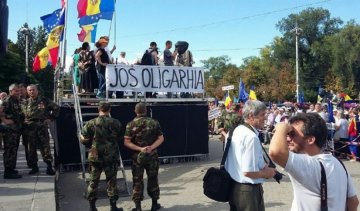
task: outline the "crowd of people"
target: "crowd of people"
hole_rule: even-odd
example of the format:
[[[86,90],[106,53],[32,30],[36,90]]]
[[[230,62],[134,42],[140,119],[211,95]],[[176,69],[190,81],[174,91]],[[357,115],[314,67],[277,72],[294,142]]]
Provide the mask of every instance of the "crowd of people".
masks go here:
[[[220,106],[222,113],[220,117],[208,125],[216,127],[210,131],[218,131],[230,145],[226,159],[225,168],[233,181],[229,196],[230,211],[265,210],[264,199],[264,191],[262,185],[267,179],[274,178],[280,183],[282,177],[272,165],[273,161],[283,168],[288,172],[293,187],[294,195],[291,210],[347,210],[356,211],[359,203],[355,187],[352,182],[352,178],[341,161],[324,149],[329,141],[329,129],[327,123],[332,116],[323,110],[322,104],[311,105],[308,111],[295,106],[294,108],[278,107],[272,104],[270,108],[260,101],[256,100],[249,100],[245,103],[231,106],[231,111],[227,112],[224,106]],[[346,111],[336,109],[336,120],[334,124],[336,132],[346,128],[348,137],[355,137],[359,134],[356,130],[357,116],[357,108]],[[266,160],[263,154],[267,154],[263,146],[261,134],[273,133],[268,139],[269,145],[269,156]],[[214,109],[215,105],[211,102],[208,109]],[[350,121],[345,119],[345,112],[349,114]],[[347,122],[348,128],[344,126],[342,122]],[[354,154],[350,154],[351,159],[355,159]],[[341,133],[338,137],[344,138]]]
[[[266,114],[265,126],[260,130],[261,134],[260,133],[261,141],[265,144],[269,144],[276,124],[282,122],[286,122],[293,116],[299,113],[316,113],[321,116],[323,120],[327,123],[328,131],[328,138],[329,142],[326,143],[327,150],[332,151],[335,156],[342,159],[347,159],[351,161],[359,160],[360,127],[359,112],[360,107],[342,108],[334,106],[331,115],[328,110],[327,104],[315,103],[317,104],[310,104],[307,106],[299,106],[295,104],[280,107],[275,104],[267,105]],[[221,134],[220,140],[224,141],[225,134],[228,132],[231,127],[240,123],[242,119],[242,110],[243,104],[234,104],[228,109],[226,109],[224,104],[220,104],[219,107],[221,111],[221,115],[217,118],[209,121],[209,132],[213,134]],[[209,106],[209,110],[216,107],[214,103],[210,101]]]
[[[44,161],[47,165],[46,174],[54,176],[55,172],[53,169],[53,158],[51,154],[50,143],[50,138],[48,129],[48,125],[59,115],[60,110],[58,105],[47,98],[40,95],[38,90],[37,85],[31,84],[27,86],[24,84],[11,84],[9,87],[9,93],[4,92],[0,94],[2,96],[0,103],[0,118],[1,128],[0,132],[3,143],[4,155],[3,153],[4,175],[4,179],[17,179],[22,177],[16,169],[17,155],[18,149],[20,142],[20,137],[24,146],[27,165],[30,169],[29,173],[31,175],[39,173],[37,150],[39,148]]]
[[[188,45],[184,50],[182,46],[176,47],[174,51],[171,51],[173,43],[169,40],[165,42],[165,48],[161,56],[156,42],[151,42],[149,48],[144,53],[141,59],[138,59],[132,63],[128,62],[126,58],[126,52],[120,52],[119,58],[114,59],[112,55],[116,49],[115,44],[111,50],[108,48],[109,40],[109,36],[102,36],[95,44],[95,49],[91,51],[89,43],[84,42],[81,47],[75,50],[73,56],[73,64],[72,62],[74,82],[79,93],[88,94],[95,93],[97,98],[105,98],[106,94],[105,73],[106,65],[111,64],[138,65],[153,65],[176,66],[186,66],[191,67],[194,63],[193,57],[191,51],[187,49]],[[114,92],[115,98],[123,98],[124,94],[123,92]],[[156,93],[148,92],[144,94],[148,98],[152,98],[156,97]],[[173,94],[168,92],[167,97],[171,98]],[[180,96],[184,97],[191,94],[187,93]],[[113,93],[109,92],[109,96],[112,97]]]

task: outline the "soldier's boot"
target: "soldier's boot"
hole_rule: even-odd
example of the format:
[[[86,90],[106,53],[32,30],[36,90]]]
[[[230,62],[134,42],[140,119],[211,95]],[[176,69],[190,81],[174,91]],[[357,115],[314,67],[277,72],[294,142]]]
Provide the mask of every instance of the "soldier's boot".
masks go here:
[[[7,170],[11,173],[18,174],[18,170],[12,169]]]
[[[4,175],[4,179],[17,179],[22,178],[22,175],[19,175],[17,171],[16,172],[13,170],[6,168],[5,167]]]
[[[37,163],[36,165],[32,166],[30,171],[29,174],[30,175],[36,174],[40,171],[39,170]]]
[[[47,161],[46,163],[47,165],[46,174],[51,175],[55,175],[55,171],[53,169],[51,161]]]
[[[137,202],[135,202],[135,208],[132,209],[132,211],[142,211],[141,205],[141,201]]]
[[[161,209],[161,205],[158,203],[156,199],[152,199],[152,204],[151,211],[156,211],[160,209]]]
[[[123,211],[123,209],[122,208],[118,208],[116,205],[116,201],[114,201],[110,200],[110,204],[111,208],[110,211]]]
[[[95,200],[93,201],[89,201],[89,205],[90,205],[89,211],[97,211],[96,205],[96,201]]]

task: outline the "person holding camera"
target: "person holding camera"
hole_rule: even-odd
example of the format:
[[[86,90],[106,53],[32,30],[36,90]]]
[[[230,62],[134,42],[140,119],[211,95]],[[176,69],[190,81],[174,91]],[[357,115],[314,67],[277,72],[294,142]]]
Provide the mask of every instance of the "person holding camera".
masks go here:
[[[233,185],[233,189],[230,195],[229,203],[231,211],[264,211],[265,209],[264,204],[262,183],[267,179],[275,176],[276,170],[268,166],[265,162],[260,141],[258,137],[259,133],[258,130],[264,127],[266,108],[265,104],[256,100],[250,100],[245,103],[242,112],[244,123],[236,127],[233,133],[232,139],[225,165],[226,170],[234,181]]]
[[[271,158],[288,172],[292,183],[294,193],[294,197],[291,210],[296,211],[304,210],[305,211],[332,210],[336,211],[340,210],[355,211],[359,203],[355,188],[353,184],[350,176],[342,162],[336,159],[333,155],[325,153],[322,150],[327,141],[327,127],[325,122],[319,114],[315,113],[299,113],[289,119],[289,123],[280,123],[276,125],[274,134],[270,144],[269,153]]]
[[[106,176],[107,192],[110,201],[111,211],[121,211],[124,209],[115,207],[118,199],[117,180],[116,175],[117,177],[118,165],[119,161],[118,142],[122,137],[121,123],[117,120],[109,116],[111,110],[111,106],[108,102],[100,101],[98,108],[99,116],[87,122],[81,131],[80,142],[86,146],[90,147],[88,155],[88,159],[90,166],[90,178],[87,190],[86,197],[89,201],[90,211],[96,211],[97,209],[95,204],[97,199],[97,191],[101,173],[104,171]]]

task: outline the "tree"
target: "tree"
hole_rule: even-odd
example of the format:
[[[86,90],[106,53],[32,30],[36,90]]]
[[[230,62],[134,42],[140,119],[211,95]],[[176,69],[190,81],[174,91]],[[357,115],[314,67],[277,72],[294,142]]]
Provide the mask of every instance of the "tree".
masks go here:
[[[210,57],[209,59],[200,61],[204,64],[204,68],[209,70],[205,73],[206,89],[205,91],[207,96],[211,97],[215,97],[221,99],[224,97],[225,93],[221,88],[222,86],[231,85],[237,86],[239,82],[240,77],[240,70],[236,65],[229,63],[230,59],[228,56],[222,56],[218,57]],[[230,92],[232,96],[235,95],[236,89]]]
[[[29,70],[32,70],[32,65],[35,57],[38,52],[46,46],[47,39],[48,35],[46,31],[43,26],[39,26],[35,28],[30,29],[27,23],[22,26],[28,28],[30,32],[28,36],[29,48],[29,59],[28,63],[29,67]],[[32,72],[27,76],[31,79],[27,80],[32,82],[30,83],[35,83],[39,85],[39,89],[42,95],[47,96],[45,97],[53,98],[54,76],[54,72],[53,67],[49,66],[37,73]],[[22,61],[25,61],[25,52],[26,46],[25,35],[18,30],[18,39],[16,45],[17,50],[20,54],[22,58]]]
[[[357,96],[360,90],[360,25],[356,24],[354,20],[348,22],[344,28],[338,33],[333,36],[328,38],[328,44],[331,48],[331,53],[333,61],[331,70],[334,75],[339,78],[341,91],[348,90],[350,95]]]
[[[8,50],[6,54],[0,59],[0,90],[4,91],[8,91],[9,84],[16,83],[22,82],[21,81],[26,74],[25,71],[24,63],[21,59],[20,55],[16,53],[11,51],[12,50]],[[9,48],[10,49],[10,45]]]
[[[278,29],[283,33],[283,37],[277,40],[276,40],[274,49],[279,51],[274,54],[282,57],[276,59],[278,59],[280,65],[284,61],[290,60],[289,64],[295,64],[294,57],[295,59],[295,36],[292,30],[297,26],[301,28],[302,30],[299,36],[299,48],[300,86],[305,89],[310,89],[314,91],[321,85],[325,84],[325,76],[331,65],[331,61],[329,57],[322,56],[324,52],[322,47],[324,46],[325,38],[339,32],[341,24],[344,23],[338,18],[331,18],[328,10],[320,8],[309,8],[300,12],[300,14],[292,14],[280,21],[277,25]]]

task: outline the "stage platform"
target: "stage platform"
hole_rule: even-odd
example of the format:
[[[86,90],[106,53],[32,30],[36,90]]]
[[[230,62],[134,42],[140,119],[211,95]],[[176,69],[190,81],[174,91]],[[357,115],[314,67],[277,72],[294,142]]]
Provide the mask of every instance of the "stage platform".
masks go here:
[[[122,124],[122,129],[125,130],[126,124],[132,120],[135,116],[134,110],[136,102],[140,101],[148,103],[148,115],[159,121],[164,134],[165,142],[158,148],[159,156],[163,159],[182,158],[201,157],[205,156],[209,153],[208,144],[208,109],[207,100],[202,98],[138,98],[136,99],[133,98],[129,99],[108,99],[112,104],[111,116],[119,120]],[[62,99],[60,116],[56,121],[57,134],[56,145],[59,165],[76,165],[81,163],[80,156],[79,143],[76,135],[77,129],[75,119],[74,99]],[[96,114],[98,109],[94,106],[101,100],[94,98],[79,98],[80,103],[84,107],[82,112]],[[123,140],[119,140],[120,153],[125,164],[130,160],[131,151],[124,147]],[[95,116],[84,116],[82,120],[87,121]]]

